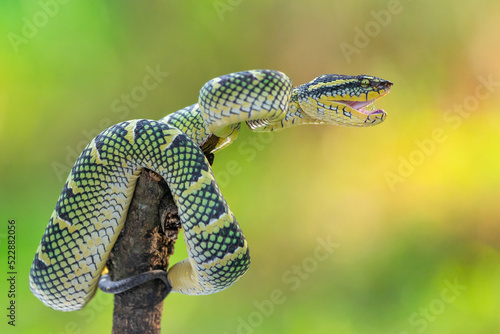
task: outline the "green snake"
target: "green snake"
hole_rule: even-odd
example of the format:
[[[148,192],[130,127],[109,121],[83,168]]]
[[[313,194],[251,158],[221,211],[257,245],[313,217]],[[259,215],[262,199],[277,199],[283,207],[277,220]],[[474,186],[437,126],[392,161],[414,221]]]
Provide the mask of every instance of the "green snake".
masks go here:
[[[204,153],[212,153],[230,145],[237,137],[243,121],[254,131],[275,131],[302,124],[330,124],[360,127],[372,126],[383,122],[386,116],[385,111],[373,108],[373,102],[390,91],[392,82],[371,76],[322,75],[303,85],[293,88],[290,79],[283,73],[271,70],[251,70],[217,77],[206,83],[200,91],[198,102],[156,121],[143,119],[127,121],[111,126],[95,137],[78,158],[67,179],[37,250],[30,272],[30,286],[32,293],[46,305],[56,310],[71,311],[83,308],[93,297],[110,252],[124,224],[137,179],[142,169],[147,168],[159,174],[167,182],[177,206],[189,257],[168,269],[167,278],[172,291],[190,295],[211,294],[228,288],[246,272],[250,263],[249,248],[239,225],[221,193]]]

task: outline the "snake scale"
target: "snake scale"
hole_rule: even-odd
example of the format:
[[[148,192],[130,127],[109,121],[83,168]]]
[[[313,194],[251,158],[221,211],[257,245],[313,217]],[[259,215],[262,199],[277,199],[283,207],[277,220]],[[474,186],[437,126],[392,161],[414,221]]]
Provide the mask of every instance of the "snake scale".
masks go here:
[[[46,305],[56,310],[71,311],[83,308],[94,295],[109,254],[124,224],[138,175],[145,168],[155,171],[166,181],[174,197],[183,229],[188,258],[172,266],[168,271],[168,281],[173,291],[191,295],[210,294],[228,288],[246,272],[250,264],[249,249],[239,225],[221,193],[204,153],[212,153],[227,146],[237,138],[242,122],[246,122],[252,131],[274,131],[302,124],[331,124],[362,127],[375,125],[383,122],[386,116],[385,111],[373,108],[373,102],[390,91],[392,82],[371,76],[322,75],[303,85],[293,88],[290,79],[283,73],[271,70],[252,70],[225,75],[212,79],[202,87],[197,103],[169,115],[157,121],[142,119],[126,121],[112,126],[95,137],[79,156],[66,181],[35,255],[30,274],[30,286],[32,293]]]

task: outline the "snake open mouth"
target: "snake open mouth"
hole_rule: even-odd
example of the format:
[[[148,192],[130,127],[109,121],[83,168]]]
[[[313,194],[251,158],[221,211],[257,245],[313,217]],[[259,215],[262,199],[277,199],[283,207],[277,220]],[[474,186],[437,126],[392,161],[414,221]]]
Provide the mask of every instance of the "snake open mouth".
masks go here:
[[[383,109],[379,109],[374,106],[375,101],[379,99],[389,93],[393,84],[389,81],[385,81],[380,83],[375,87],[379,90],[376,93],[376,97],[369,100],[364,101],[342,100],[336,100],[335,102],[343,104],[350,107],[350,108],[354,109],[363,114],[368,115],[381,114],[385,114],[385,111]],[[367,97],[371,94],[367,93],[366,95]]]
[[[377,109],[374,104],[374,103],[376,99],[372,99],[374,100],[362,101],[349,101],[345,100],[339,101],[338,102],[346,105],[366,115],[370,115],[382,113],[386,112],[382,109]]]

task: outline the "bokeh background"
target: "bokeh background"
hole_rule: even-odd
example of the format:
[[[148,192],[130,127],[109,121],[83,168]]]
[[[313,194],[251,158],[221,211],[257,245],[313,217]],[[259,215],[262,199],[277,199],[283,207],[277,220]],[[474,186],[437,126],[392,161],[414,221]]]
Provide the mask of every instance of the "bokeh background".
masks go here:
[[[212,77],[246,69],[267,68],[283,71],[298,85],[325,73],[372,74],[395,82],[391,93],[376,104],[388,112],[387,122],[372,128],[347,128],[328,126],[298,127],[271,135],[258,135],[245,128],[236,143],[216,156],[214,171],[224,194],[247,237],[252,253],[252,268],[236,285],[219,294],[197,297],[172,294],[165,302],[162,328],[164,333],[395,333],[500,333],[500,190],[500,65],[499,26],[500,1],[459,2],[450,0],[330,1],[253,1],[247,0],[171,1],[92,1],[43,0],[39,1],[4,1],[0,3],[0,204],[1,332],[30,333],[110,333],[113,298],[100,293],[83,311],[64,313],[47,308],[29,292],[28,277],[32,259],[67,175],[78,154],[92,137],[113,123],[135,118],[157,119],[196,101],[200,87]],[[16,327],[7,326],[7,221],[16,220]],[[186,256],[184,245],[178,241],[173,263]]]

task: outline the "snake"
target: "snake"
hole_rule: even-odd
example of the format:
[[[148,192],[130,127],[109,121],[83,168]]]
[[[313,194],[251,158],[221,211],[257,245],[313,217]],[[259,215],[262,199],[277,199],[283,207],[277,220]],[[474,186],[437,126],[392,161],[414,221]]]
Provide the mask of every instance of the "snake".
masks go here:
[[[94,296],[110,253],[124,225],[139,174],[144,168],[154,171],[166,181],[178,210],[188,257],[170,267],[166,272],[166,279],[172,291],[188,295],[206,295],[224,290],[241,278],[250,266],[249,248],[240,226],[222,194],[206,156],[227,147],[237,139],[243,122],[253,131],[269,132],[307,124],[327,124],[356,127],[367,127],[379,124],[386,119],[386,111],[374,107],[374,101],[388,93],[393,85],[390,81],[367,75],[355,75],[325,74],[294,88],[290,79],[284,73],[273,70],[250,70],[225,75],[209,80],[200,90],[197,103],[174,112],[159,120],[138,119],[121,122],[104,130],[88,144],[77,159],[65,183],[36,252],[30,271],[29,283],[32,293],[47,306],[59,311],[74,311],[83,308]]]

